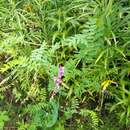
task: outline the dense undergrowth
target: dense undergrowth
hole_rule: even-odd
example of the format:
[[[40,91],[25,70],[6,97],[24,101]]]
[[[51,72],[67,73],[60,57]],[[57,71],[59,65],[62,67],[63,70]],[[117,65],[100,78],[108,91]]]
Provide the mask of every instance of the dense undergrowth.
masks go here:
[[[128,130],[130,126],[130,0],[0,0],[0,129],[8,130],[9,128],[21,130],[105,130]]]

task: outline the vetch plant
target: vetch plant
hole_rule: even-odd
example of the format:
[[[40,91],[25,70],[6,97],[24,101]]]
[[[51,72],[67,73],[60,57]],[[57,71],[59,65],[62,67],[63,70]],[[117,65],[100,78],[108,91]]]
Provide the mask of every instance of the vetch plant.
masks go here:
[[[113,130],[124,129],[129,129],[130,104],[129,106],[130,92],[130,72],[130,22],[130,2],[127,0],[49,0],[25,0],[1,0],[0,3],[0,98],[1,126],[9,129],[13,127],[17,128],[19,130],[23,129],[34,130],[91,130],[97,129],[101,130],[108,129]]]
[[[64,75],[64,67],[61,65],[59,65],[59,69],[58,76],[57,78],[55,75],[53,79],[55,83],[55,87],[53,91],[50,99],[53,99],[56,94],[60,88],[60,86],[62,83],[62,78]]]

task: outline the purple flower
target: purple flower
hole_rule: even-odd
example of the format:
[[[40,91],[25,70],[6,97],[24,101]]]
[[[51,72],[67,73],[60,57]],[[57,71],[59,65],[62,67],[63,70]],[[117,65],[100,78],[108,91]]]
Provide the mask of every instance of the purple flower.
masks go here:
[[[61,79],[54,76],[54,78],[53,79],[56,85],[56,86],[60,86],[60,85],[62,81]]]
[[[64,68],[61,64],[59,67],[59,71],[58,78],[61,79],[63,77],[64,73]]]
[[[52,100],[54,96],[55,96],[59,89],[62,82],[62,78],[64,74],[64,68],[61,64],[59,67],[58,77],[54,76],[53,80],[54,80],[56,86],[55,87],[52,93],[51,98]]]
[[[58,77],[54,76],[54,78],[53,79],[56,85],[56,86],[60,86],[60,85],[62,82],[62,78],[64,74],[64,66],[63,68],[60,64],[59,68]]]

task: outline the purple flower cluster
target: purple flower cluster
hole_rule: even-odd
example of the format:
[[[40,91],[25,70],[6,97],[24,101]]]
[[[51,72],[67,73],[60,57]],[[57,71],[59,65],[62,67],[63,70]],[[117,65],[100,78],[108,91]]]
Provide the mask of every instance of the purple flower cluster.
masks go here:
[[[58,78],[61,79],[63,77],[64,73],[64,67],[63,69],[62,65],[59,66],[59,71]]]
[[[58,77],[54,76],[54,78],[53,79],[57,87],[59,87],[60,86],[62,82],[62,78],[64,74],[64,69],[60,64],[59,69]]]
[[[52,91],[51,99],[54,97],[59,89],[60,86],[62,82],[62,78],[64,74],[64,68],[61,64],[59,67],[58,77],[54,76],[53,80],[54,80],[56,86],[55,87],[53,93]]]

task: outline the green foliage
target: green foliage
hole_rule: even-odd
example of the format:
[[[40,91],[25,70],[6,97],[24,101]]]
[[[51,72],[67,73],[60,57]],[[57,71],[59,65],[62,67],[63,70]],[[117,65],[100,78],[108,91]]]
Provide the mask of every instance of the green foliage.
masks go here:
[[[97,130],[98,128],[98,124],[99,120],[98,117],[94,111],[89,110],[85,109],[81,109],[80,114],[85,117],[89,117],[91,122],[92,123],[88,122],[90,123],[90,127],[93,127],[91,128]]]
[[[4,127],[4,123],[9,120],[9,118],[6,111],[0,111],[0,129],[3,129]]]
[[[8,121],[9,123],[5,123],[5,127],[16,127],[20,130],[81,130],[112,129],[126,129],[130,124],[130,101],[129,87],[130,67],[130,36],[130,4],[129,0],[62,0],[1,0],[0,3],[0,103],[1,109],[0,118],[1,130],[4,126],[4,122]],[[64,68],[64,74],[61,80],[59,78],[59,67],[61,64]],[[120,124],[111,126],[111,121]],[[58,86],[56,86],[56,82],[60,82]]]

